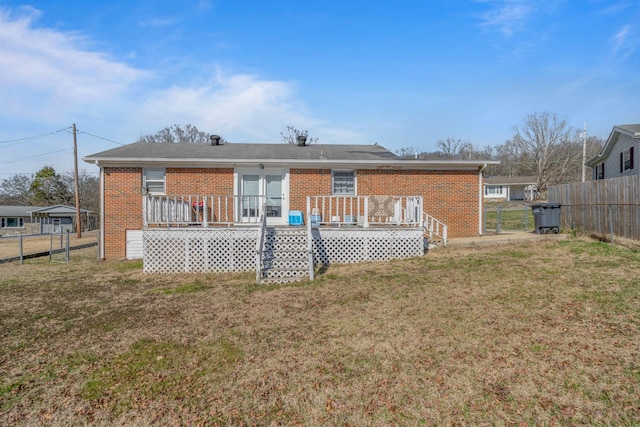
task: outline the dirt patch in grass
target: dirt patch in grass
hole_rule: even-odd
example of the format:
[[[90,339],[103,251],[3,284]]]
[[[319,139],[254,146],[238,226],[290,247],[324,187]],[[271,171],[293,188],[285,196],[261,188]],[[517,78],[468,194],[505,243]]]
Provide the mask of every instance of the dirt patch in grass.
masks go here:
[[[63,265],[36,261],[0,266],[0,424],[36,425],[121,424],[296,425],[571,424],[636,424],[640,422],[640,362],[638,343],[640,323],[640,281],[637,277],[640,252],[583,238],[475,248],[440,248],[419,259],[331,267],[310,284],[256,287],[253,274],[227,275],[190,274],[162,275],[142,274],[140,262],[93,262],[89,260]]]

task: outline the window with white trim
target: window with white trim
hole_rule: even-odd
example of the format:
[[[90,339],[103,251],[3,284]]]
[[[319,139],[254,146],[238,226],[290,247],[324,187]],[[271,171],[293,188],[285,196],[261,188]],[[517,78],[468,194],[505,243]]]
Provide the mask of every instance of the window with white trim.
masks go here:
[[[356,186],[355,171],[332,171],[332,191],[333,195],[356,195]]]
[[[17,217],[6,217],[0,219],[0,228],[19,228],[24,226],[24,222],[23,218]]]
[[[505,193],[503,189],[503,186],[499,185],[486,185],[485,188],[485,195],[489,196],[490,195],[502,195]]]
[[[165,169],[163,168],[161,169],[145,169],[143,177],[143,186],[147,194],[165,194],[165,180],[166,176]]]
[[[634,149],[635,148],[631,147],[620,154],[620,171],[621,173],[630,169],[634,169]]]

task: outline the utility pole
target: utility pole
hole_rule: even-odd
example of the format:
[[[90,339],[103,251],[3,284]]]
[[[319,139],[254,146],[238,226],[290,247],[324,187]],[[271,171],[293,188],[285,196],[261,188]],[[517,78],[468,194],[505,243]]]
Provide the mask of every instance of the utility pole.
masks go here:
[[[584,123],[584,128],[582,132],[583,140],[583,144],[582,165],[582,182],[585,182],[586,159],[586,145],[587,133],[587,129],[586,120]]]
[[[76,222],[77,238],[82,238],[81,229],[81,220],[80,205],[79,182],[78,166],[77,145],[77,136],[76,127],[75,123],[72,124],[73,132],[74,154],[74,172],[75,194]]]

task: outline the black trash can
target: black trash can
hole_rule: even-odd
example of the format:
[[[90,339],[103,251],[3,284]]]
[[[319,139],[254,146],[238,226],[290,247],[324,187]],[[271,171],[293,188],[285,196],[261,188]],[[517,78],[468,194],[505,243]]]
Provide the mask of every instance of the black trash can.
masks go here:
[[[535,233],[540,234],[545,234],[548,230],[558,234],[560,230],[560,214],[561,204],[546,203],[548,204],[540,204],[532,205],[532,210],[534,217],[535,229]]]

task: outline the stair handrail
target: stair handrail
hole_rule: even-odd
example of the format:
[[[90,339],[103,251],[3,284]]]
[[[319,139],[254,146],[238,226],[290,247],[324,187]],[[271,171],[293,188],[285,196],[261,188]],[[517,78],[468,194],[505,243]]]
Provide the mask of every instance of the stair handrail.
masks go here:
[[[307,235],[307,246],[309,269],[309,280],[312,281],[314,280],[314,273],[313,250],[313,237],[312,233],[311,208],[311,197],[307,195],[306,223]]]
[[[267,219],[266,212],[266,200],[262,206],[259,230],[259,235],[257,240],[255,249],[256,253],[255,264],[256,262],[256,281],[259,285],[262,277],[262,263],[264,243],[265,240]]]
[[[447,243],[448,228],[446,224],[439,220],[433,217],[427,213],[423,213],[424,217],[424,228],[429,234],[430,241],[433,237],[435,235],[442,239],[444,247]]]

